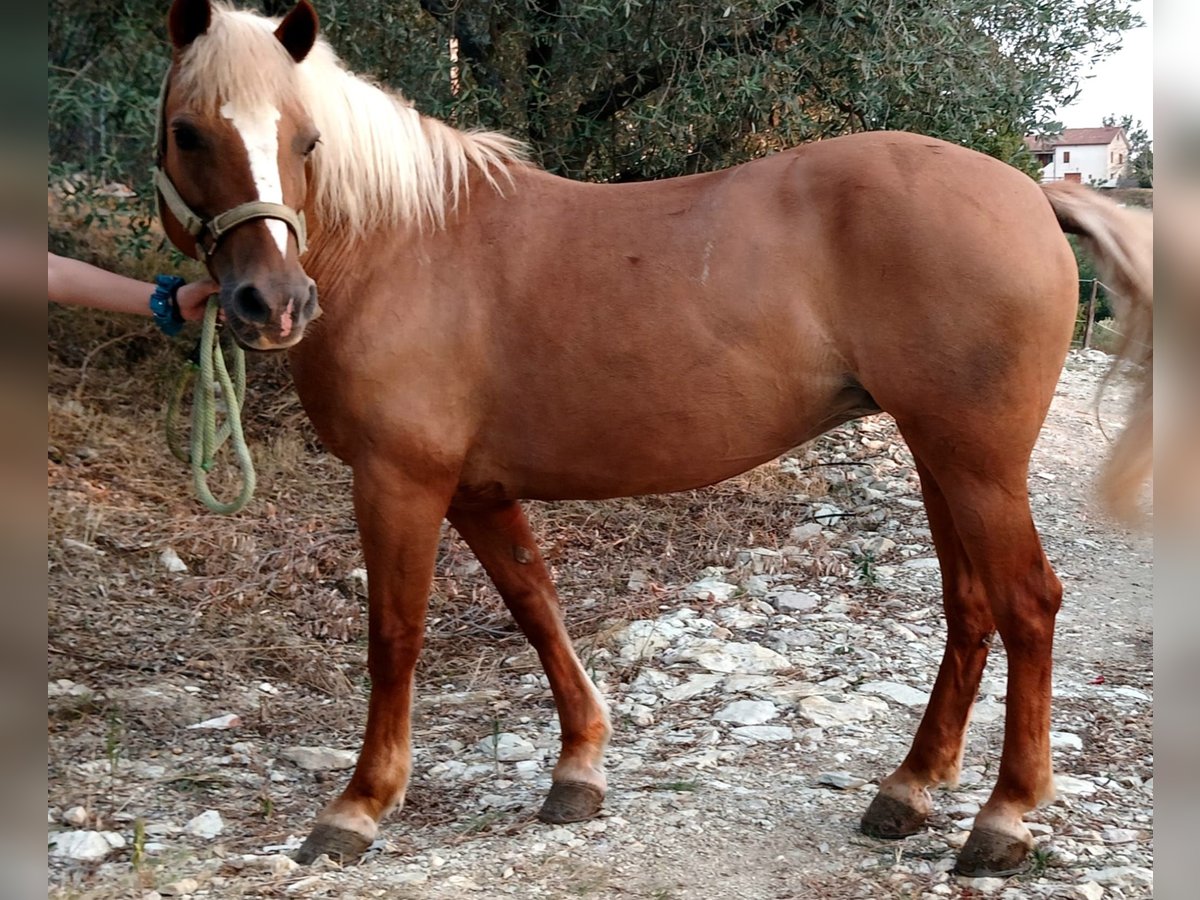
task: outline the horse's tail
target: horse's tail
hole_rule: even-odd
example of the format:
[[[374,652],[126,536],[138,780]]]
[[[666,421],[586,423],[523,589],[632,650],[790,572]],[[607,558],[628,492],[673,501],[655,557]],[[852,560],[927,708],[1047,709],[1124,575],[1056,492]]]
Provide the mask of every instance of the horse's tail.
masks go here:
[[[1152,217],[1148,211],[1123,208],[1089,188],[1066,182],[1056,182],[1042,187],[1064,232],[1076,235],[1093,258],[1103,281],[1114,295],[1120,333],[1117,349],[1118,360],[1105,378],[1106,383],[1123,359],[1138,364],[1140,382],[1126,426],[1113,446],[1101,476],[1100,491],[1108,507],[1127,521],[1137,518],[1137,502],[1142,485],[1152,470],[1152,391],[1152,312],[1153,282]]]

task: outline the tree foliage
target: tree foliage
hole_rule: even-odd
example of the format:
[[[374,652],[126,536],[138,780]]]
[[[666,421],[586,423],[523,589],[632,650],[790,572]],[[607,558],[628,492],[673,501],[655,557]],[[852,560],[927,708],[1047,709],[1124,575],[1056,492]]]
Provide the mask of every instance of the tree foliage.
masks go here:
[[[1022,136],[1048,125],[1054,109],[1074,97],[1082,68],[1119,47],[1119,32],[1137,24],[1131,0],[830,0],[383,0],[315,0],[327,36],[351,68],[405,92],[424,111],[464,126],[499,128],[526,139],[545,168],[571,177],[611,181],[655,178],[723,167],[797,143],[865,130],[905,128],[967,145],[1033,172]],[[50,0],[49,66],[51,164],[145,185],[158,81],[169,53],[162,33],[167,0],[125,0],[116,7],[94,0]],[[452,86],[448,50],[451,37],[457,41],[461,75]],[[290,4],[269,0],[259,7],[278,15]]]

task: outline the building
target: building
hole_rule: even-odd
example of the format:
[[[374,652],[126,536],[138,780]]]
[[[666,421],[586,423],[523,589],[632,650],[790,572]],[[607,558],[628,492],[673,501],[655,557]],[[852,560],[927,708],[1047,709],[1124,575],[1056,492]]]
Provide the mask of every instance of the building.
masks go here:
[[[1116,126],[1085,128],[1066,128],[1057,136],[1050,138],[1025,137],[1026,145],[1034,154],[1043,168],[1041,180],[1045,182],[1063,180],[1108,187],[1115,187],[1129,160],[1129,144],[1123,129]]]

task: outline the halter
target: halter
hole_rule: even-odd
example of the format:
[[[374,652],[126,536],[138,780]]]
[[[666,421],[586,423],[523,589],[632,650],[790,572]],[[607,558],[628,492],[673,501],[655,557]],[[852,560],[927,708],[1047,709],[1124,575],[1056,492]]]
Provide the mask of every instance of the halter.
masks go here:
[[[256,219],[269,218],[284,222],[295,235],[299,255],[306,251],[306,226],[304,213],[282,204],[258,200],[243,203],[206,220],[188,206],[162,167],[165,151],[165,99],[171,71],[169,67],[161,84],[157,106],[155,140],[155,164],[153,171],[158,216],[162,221],[164,204],[180,224],[194,240],[198,260],[207,265],[221,238],[240,224]]]

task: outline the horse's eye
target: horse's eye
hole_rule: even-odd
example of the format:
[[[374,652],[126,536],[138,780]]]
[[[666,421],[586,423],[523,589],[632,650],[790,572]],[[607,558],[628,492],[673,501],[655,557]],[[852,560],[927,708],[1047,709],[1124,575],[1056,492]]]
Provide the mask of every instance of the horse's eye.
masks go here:
[[[313,153],[317,145],[321,142],[319,136],[312,139],[308,144],[304,152],[306,157]]]
[[[176,123],[173,128],[173,132],[177,147],[182,151],[193,151],[198,149],[202,144],[202,139],[198,131],[191,125],[184,123]]]

